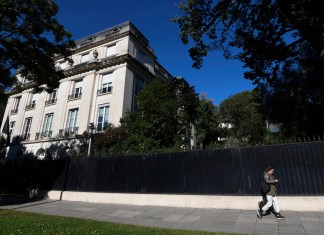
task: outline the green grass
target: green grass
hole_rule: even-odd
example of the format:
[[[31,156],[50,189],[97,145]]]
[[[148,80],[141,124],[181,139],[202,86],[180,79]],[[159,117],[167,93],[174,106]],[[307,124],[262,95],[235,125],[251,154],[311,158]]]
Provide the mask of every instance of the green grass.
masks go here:
[[[190,235],[188,234],[194,235],[223,234],[225,233],[216,233],[192,231],[177,230],[173,229],[155,228],[138,226],[117,224],[113,223],[82,219],[53,216],[30,213],[7,210],[0,210],[0,234],[7,235],[16,235],[21,234],[25,235],[29,234],[38,235],[42,234],[46,235],[71,234],[80,235],[85,234],[90,235],[107,234],[120,235],[118,234],[145,235]]]

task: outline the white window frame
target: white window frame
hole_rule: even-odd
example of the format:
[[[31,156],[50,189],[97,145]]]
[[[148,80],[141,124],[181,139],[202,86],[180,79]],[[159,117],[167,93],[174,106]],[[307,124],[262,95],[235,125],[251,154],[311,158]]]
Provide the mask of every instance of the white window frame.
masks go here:
[[[103,104],[98,107],[97,126],[97,130],[98,132],[103,131],[108,127],[109,121],[109,114],[110,104]]]
[[[116,44],[112,45],[108,45],[106,49],[106,57],[111,57],[115,55],[116,55]]]
[[[88,62],[90,59],[90,53],[89,52],[87,53],[81,54],[81,63],[80,61],[81,64],[84,63]]]
[[[67,132],[71,133],[75,132],[77,125],[76,127],[78,116],[79,108],[72,108],[74,109],[70,109],[68,114],[67,127]]]
[[[59,66],[61,70],[65,70],[68,66],[68,61],[61,61],[60,63],[59,61]]]
[[[13,121],[9,123],[9,135],[12,136],[14,129],[15,125],[15,121]]]
[[[13,109],[10,111],[13,113],[17,113],[18,111],[19,105],[21,100],[21,96],[17,97],[16,97],[14,101]]]
[[[25,118],[25,120],[23,132],[23,140],[29,140],[30,135],[30,131],[32,123],[32,117],[27,117],[29,118]]]
[[[112,83],[113,77],[113,73],[106,73],[102,75],[101,83],[101,87],[100,91],[102,91],[99,93],[103,94],[107,93],[111,93],[113,88]]]
[[[79,81],[75,81],[74,85],[73,94],[74,98],[80,98],[82,95],[82,90],[83,80],[77,80]]]
[[[43,134],[42,132],[43,137],[50,137],[51,125],[52,127],[54,113],[49,113],[45,115],[43,129]]]

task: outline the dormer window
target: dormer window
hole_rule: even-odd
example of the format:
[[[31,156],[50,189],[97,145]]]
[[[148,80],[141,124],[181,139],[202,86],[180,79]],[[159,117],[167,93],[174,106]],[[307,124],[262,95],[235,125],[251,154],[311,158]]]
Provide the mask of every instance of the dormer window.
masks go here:
[[[111,46],[107,46],[107,48],[106,57],[110,57],[116,55],[116,45],[109,45]]]
[[[60,62],[59,65],[60,69],[64,70],[65,69],[68,67],[68,62],[66,61],[62,61],[64,62]]]
[[[84,63],[89,61],[89,53],[85,53],[87,54],[82,54],[81,57],[81,63]]]

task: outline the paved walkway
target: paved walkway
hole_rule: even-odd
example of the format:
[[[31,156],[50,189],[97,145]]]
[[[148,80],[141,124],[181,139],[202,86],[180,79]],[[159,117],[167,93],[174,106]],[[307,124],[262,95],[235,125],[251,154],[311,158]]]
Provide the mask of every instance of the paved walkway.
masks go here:
[[[82,218],[126,224],[171,228],[189,230],[247,234],[276,235],[276,234],[293,235],[313,235],[324,234],[324,212],[294,212],[286,211],[282,213],[288,218],[285,220],[277,221],[272,213],[261,220],[256,218],[256,211],[212,209],[200,209],[148,206],[141,206],[77,202],[48,200],[28,201],[20,197],[8,197],[0,195],[0,209],[7,209],[53,215]]]

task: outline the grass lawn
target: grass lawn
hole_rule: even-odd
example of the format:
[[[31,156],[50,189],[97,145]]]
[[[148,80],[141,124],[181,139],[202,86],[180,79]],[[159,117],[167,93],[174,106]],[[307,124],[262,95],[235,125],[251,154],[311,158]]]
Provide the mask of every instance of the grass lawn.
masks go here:
[[[156,228],[126,225],[82,219],[53,216],[30,213],[7,210],[0,210],[0,234],[7,235],[16,235],[21,234],[25,235],[30,234],[37,235],[42,234],[47,235],[69,234],[80,235],[85,234],[89,235],[106,234],[118,235],[120,234],[143,235],[167,235],[171,234],[176,235],[186,235],[193,234],[191,235],[225,234],[223,233],[215,233],[192,231],[176,230],[172,229]]]

